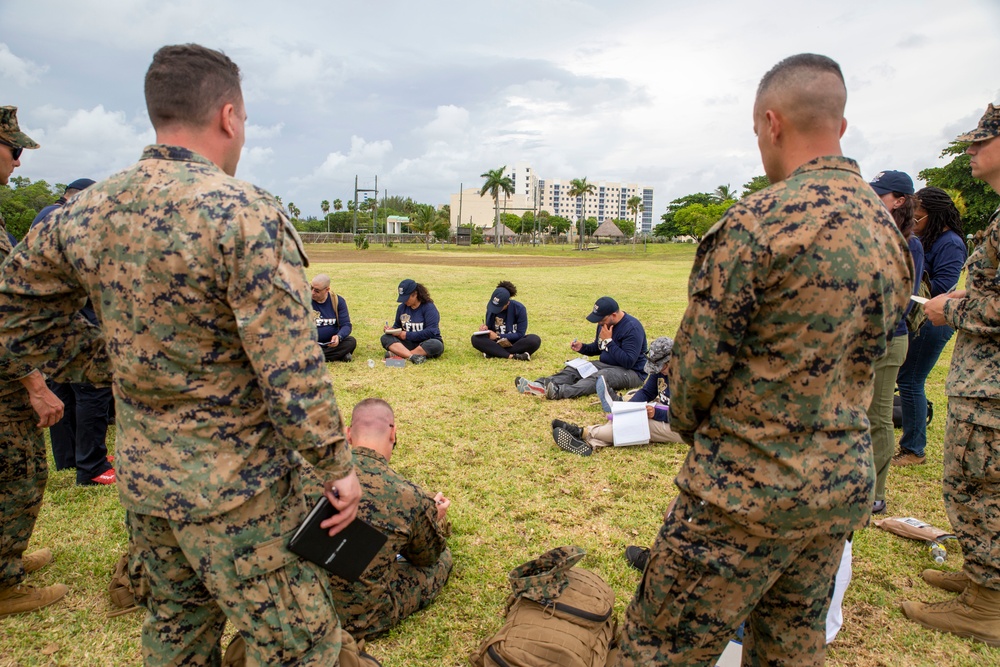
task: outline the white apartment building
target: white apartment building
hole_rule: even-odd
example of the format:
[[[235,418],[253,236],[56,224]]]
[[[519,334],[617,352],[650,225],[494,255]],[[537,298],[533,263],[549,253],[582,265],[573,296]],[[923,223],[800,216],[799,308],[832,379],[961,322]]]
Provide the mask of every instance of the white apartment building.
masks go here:
[[[608,219],[634,219],[627,206],[627,201],[633,196],[641,196],[643,203],[639,221],[639,230],[644,233],[650,233],[653,225],[653,188],[634,183],[626,184],[602,181],[594,182],[595,192],[582,198],[567,196],[571,186],[571,180],[553,179],[539,179],[531,166],[524,163],[517,163],[505,172],[513,181],[514,193],[510,196],[501,194],[500,203],[501,213],[512,213],[520,216],[527,210],[544,210],[551,214],[564,217],[575,223],[581,215],[586,218],[595,217],[600,224]],[[488,227],[493,226],[494,216],[493,199],[488,195],[480,197],[478,188],[469,188],[450,197],[451,223],[453,230],[458,224]]]

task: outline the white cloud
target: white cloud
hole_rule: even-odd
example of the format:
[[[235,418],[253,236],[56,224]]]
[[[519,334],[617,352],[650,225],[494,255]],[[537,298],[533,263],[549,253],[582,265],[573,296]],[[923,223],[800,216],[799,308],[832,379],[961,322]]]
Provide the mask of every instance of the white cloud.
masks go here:
[[[47,66],[37,64],[28,59],[20,58],[11,51],[7,44],[0,42],[0,77],[10,80],[22,87],[38,81],[40,76],[48,70]]]

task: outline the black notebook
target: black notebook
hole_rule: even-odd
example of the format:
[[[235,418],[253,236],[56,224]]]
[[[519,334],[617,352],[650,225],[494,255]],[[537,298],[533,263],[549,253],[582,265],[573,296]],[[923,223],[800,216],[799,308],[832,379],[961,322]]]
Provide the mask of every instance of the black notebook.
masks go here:
[[[387,540],[386,536],[362,519],[356,518],[345,528],[334,536],[330,537],[327,529],[320,528],[319,524],[334,515],[336,511],[324,495],[311,511],[289,541],[288,546],[290,551],[322,567],[329,572],[347,581],[357,581]]]

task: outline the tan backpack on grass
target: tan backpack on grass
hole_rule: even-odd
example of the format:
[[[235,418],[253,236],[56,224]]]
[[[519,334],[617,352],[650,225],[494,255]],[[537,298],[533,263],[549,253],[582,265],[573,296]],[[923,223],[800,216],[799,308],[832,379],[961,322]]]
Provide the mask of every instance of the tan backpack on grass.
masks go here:
[[[109,618],[115,617],[143,609],[136,602],[132,585],[128,575],[128,554],[124,553],[117,561],[109,583],[108,589],[111,602],[116,609],[108,613]]]
[[[513,593],[507,599],[506,622],[499,632],[485,641],[469,659],[473,667],[604,667],[609,657],[610,646],[616,633],[616,624],[613,614],[615,596],[610,586],[594,573],[573,566],[586,554],[580,547],[559,547],[514,569],[509,576]]]

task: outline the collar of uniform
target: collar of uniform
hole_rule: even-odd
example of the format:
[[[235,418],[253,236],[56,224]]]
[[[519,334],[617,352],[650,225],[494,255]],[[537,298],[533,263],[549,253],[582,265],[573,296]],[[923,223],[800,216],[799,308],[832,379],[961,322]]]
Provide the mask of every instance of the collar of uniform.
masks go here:
[[[146,146],[140,159],[159,159],[196,162],[212,166],[218,168],[210,160],[184,147],[162,144],[154,144]]]
[[[380,462],[385,465],[388,465],[388,461],[378,452],[368,447],[359,446],[351,448],[355,456],[364,456]]]
[[[860,177],[860,169],[858,163],[853,159],[842,156],[821,156],[807,162],[797,168],[788,176],[791,178],[801,173],[830,169],[848,171],[855,173]]]

